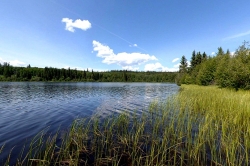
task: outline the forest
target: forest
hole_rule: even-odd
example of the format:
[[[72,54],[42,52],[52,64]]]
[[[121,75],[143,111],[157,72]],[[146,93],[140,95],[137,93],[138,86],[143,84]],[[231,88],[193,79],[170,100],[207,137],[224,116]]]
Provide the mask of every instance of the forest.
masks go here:
[[[244,89],[249,91],[250,87],[250,46],[248,42],[244,41],[242,45],[233,53],[228,50],[226,52],[220,46],[215,56],[209,56],[204,52],[204,53],[193,51],[190,61],[190,65],[188,65],[188,61],[184,55],[182,56],[178,72],[161,72],[149,71],[145,72],[141,71],[114,70],[102,72],[84,70],[84,71],[69,68],[67,69],[61,69],[50,67],[41,68],[28,66],[26,67],[15,67],[6,62],[2,64],[0,62],[0,81],[50,81],[61,82],[65,81],[84,82],[174,82],[179,85],[184,84],[194,84],[206,86],[209,85],[216,85],[222,88]]]
[[[63,69],[65,68],[60,69],[51,67],[40,68],[36,67],[32,67],[29,65],[26,67],[15,67],[6,62],[2,64],[0,62],[0,81],[50,81],[61,82],[65,81],[84,82],[174,82],[178,72],[156,72],[152,71],[144,72],[135,71],[119,70],[113,70],[105,72],[98,72],[85,70],[83,71],[75,69]]]
[[[187,59],[183,55],[180,62],[179,73],[176,79],[178,85],[185,84],[192,84],[205,85],[203,86],[210,85],[216,85],[222,88],[232,88],[237,90],[240,89],[250,90],[250,50],[249,46],[250,46],[248,42],[244,41],[242,45],[234,52],[232,53],[228,50],[225,52],[220,46],[215,56],[207,56],[205,52],[202,54],[199,52],[193,51],[190,62],[190,66],[188,66]]]

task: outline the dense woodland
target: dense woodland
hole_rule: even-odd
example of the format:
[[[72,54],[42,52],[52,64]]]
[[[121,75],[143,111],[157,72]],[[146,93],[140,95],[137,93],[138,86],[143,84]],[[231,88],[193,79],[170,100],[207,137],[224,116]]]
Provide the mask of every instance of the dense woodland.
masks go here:
[[[175,77],[176,79],[177,72],[141,72],[121,70],[115,70],[107,72],[102,72],[88,71],[82,71],[75,69],[61,69],[50,67],[41,68],[33,67],[29,65],[26,67],[15,67],[10,65],[10,64],[6,62],[2,64],[0,62],[0,81],[64,81],[87,82],[175,82]]]
[[[204,52],[204,53],[193,51],[189,66],[185,57],[186,56],[182,56],[179,68],[179,72],[155,72],[151,71],[145,72],[121,70],[116,70],[105,72],[86,71],[82,71],[75,69],[61,69],[50,67],[40,68],[28,66],[26,67],[15,67],[6,62],[2,64],[0,62],[0,81],[64,81],[87,82],[175,82],[179,85],[184,84],[213,85],[217,85],[220,87],[225,88],[224,87],[237,89],[243,89],[250,90],[250,50],[248,42],[244,42],[232,55],[228,49],[226,52],[220,46],[215,56],[209,56]]]
[[[186,56],[182,56],[179,69],[179,73],[176,79],[178,84],[187,84],[210,85],[217,85],[222,88],[226,87],[229,88],[250,90],[250,54],[249,43],[244,41],[242,45],[232,54],[231,54],[229,50],[225,51],[219,46],[218,51],[215,56],[207,56],[206,53],[200,54],[202,53],[193,51],[192,56],[190,62],[190,66],[188,66]]]

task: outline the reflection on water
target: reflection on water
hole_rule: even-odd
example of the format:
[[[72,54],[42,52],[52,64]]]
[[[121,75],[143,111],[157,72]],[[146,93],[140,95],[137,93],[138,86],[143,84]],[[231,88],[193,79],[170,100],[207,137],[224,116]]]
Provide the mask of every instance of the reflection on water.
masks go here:
[[[156,99],[163,100],[168,96],[178,91],[178,86],[174,84],[146,83],[54,83],[32,82],[13,83],[7,82],[0,82],[0,148],[5,142],[6,144],[5,148],[6,152],[1,154],[0,159],[0,166],[1,164],[1,160],[8,154],[10,149],[15,146],[15,149],[21,148],[24,142],[29,141],[36,134],[47,126],[50,126],[49,132],[53,133],[59,128],[63,129],[67,128],[74,119],[78,117],[84,117],[96,114],[102,117],[126,111],[131,112],[136,111],[141,112],[147,109],[150,102]],[[13,156],[16,155],[17,152],[13,151]]]

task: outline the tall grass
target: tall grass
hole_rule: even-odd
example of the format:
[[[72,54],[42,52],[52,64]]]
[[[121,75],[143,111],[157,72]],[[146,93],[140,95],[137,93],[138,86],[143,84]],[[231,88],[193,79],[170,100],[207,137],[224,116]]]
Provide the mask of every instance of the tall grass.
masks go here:
[[[91,119],[78,119],[73,122],[71,127],[61,139],[61,145],[57,144],[58,134],[45,140],[42,136],[35,137],[30,146],[30,150],[28,154],[18,160],[16,165],[112,165],[116,166],[121,165],[159,165],[229,165],[249,165],[250,135],[249,127],[250,123],[250,92],[244,91],[234,91],[212,87],[190,86],[182,86],[180,92],[163,103],[153,102],[147,111],[138,116],[138,113],[131,114],[125,113],[118,116],[113,116],[103,119],[96,116]]]
[[[181,91],[178,96],[178,100],[180,105],[180,110],[183,112],[187,111],[194,117],[200,116],[202,120],[200,121],[197,135],[195,138],[195,143],[193,155],[197,157],[199,153],[204,153],[204,149],[209,155],[210,160],[223,165],[249,165],[250,135],[250,129],[249,131],[250,123],[250,91],[238,91],[226,89],[222,89],[212,86],[205,87],[197,86],[183,86]]]

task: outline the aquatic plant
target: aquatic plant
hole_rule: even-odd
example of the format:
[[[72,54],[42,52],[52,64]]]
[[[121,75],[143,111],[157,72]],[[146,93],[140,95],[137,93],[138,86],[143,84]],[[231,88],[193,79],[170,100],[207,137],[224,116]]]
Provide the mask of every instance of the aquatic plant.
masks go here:
[[[250,92],[246,91],[237,91],[225,89],[220,89],[214,86],[204,87],[189,85],[187,86],[182,86],[178,94],[169,98],[164,103],[153,102],[147,111],[138,115],[136,111],[133,113],[126,113],[102,119],[97,116],[87,119],[76,119],[72,124],[69,130],[59,137],[59,132],[54,136],[50,136],[45,139],[43,131],[33,139],[30,145],[28,154],[24,155],[17,160],[16,165],[112,165],[116,166],[121,165],[213,165],[249,165],[250,135],[250,131],[249,127],[250,123]]]

